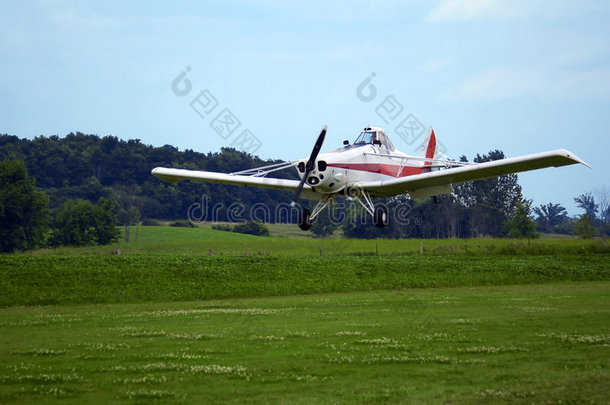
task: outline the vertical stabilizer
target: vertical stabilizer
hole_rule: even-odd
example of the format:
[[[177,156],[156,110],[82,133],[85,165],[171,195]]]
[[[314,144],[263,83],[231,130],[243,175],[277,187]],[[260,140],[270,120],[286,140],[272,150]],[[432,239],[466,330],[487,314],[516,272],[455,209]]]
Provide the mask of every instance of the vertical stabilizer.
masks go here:
[[[426,158],[423,165],[422,173],[430,172],[431,170],[430,166],[432,165],[431,159],[435,159],[434,158],[436,150],[436,139],[434,130],[430,127],[426,133],[426,137],[422,146],[422,157]]]

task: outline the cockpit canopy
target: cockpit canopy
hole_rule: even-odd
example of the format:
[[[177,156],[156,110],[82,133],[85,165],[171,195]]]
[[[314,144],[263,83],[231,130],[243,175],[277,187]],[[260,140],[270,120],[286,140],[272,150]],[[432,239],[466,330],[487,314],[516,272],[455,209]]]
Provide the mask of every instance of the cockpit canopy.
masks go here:
[[[356,146],[368,144],[374,144],[376,140],[380,142],[380,147],[389,151],[394,151],[395,149],[393,145],[387,136],[386,136],[384,131],[379,128],[373,127],[366,127],[360,134],[355,141],[354,144]]]

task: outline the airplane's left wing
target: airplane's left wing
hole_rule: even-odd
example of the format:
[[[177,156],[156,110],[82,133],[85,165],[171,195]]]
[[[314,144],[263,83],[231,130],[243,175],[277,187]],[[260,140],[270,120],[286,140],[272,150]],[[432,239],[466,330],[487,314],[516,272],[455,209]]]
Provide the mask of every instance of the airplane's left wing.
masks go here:
[[[233,185],[244,186],[259,187],[282,190],[286,190],[295,192],[299,185],[299,180],[294,180],[244,175],[213,172],[170,168],[157,167],[150,172],[156,177],[174,184],[182,180],[190,180]],[[320,198],[316,194],[312,192],[311,188],[306,184],[303,188],[303,197],[316,199]]]
[[[359,183],[353,186],[367,191],[373,196],[390,196],[408,193],[414,198],[421,198],[439,194],[450,193],[452,184],[521,172],[550,167],[557,167],[579,163],[590,167],[572,153],[564,149],[504,159],[425,173],[410,176],[379,181],[372,181]]]

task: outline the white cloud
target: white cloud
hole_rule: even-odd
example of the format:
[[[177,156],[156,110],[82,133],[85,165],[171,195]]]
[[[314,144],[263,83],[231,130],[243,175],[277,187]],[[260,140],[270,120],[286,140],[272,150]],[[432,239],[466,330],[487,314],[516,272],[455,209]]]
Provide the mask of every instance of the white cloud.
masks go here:
[[[436,7],[432,9],[426,18],[427,21],[438,22],[509,19],[524,19],[533,18],[558,19],[573,18],[608,6],[601,1],[555,0],[442,0]]]
[[[560,100],[590,97],[607,97],[610,93],[610,69],[601,69],[585,71],[549,71],[537,69],[488,69],[466,79],[440,96],[442,100],[449,101],[484,101],[534,97],[540,99]]]
[[[427,17],[428,21],[440,22],[449,21],[462,21],[478,19],[499,18],[512,18],[519,17],[524,14],[522,9],[517,1],[499,0],[443,0],[440,4],[431,11]]]

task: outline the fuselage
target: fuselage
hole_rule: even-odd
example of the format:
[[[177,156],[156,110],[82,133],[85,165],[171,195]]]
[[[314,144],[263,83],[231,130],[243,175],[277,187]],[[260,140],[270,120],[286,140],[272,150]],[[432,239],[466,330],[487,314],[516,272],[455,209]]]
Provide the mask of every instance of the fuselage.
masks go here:
[[[314,169],[308,175],[306,183],[316,191],[323,194],[336,193],[341,193],[360,182],[385,180],[392,178],[402,177],[421,173],[424,168],[424,160],[418,157],[408,155],[397,150],[389,151],[381,146],[372,144],[354,144],[319,155]],[[305,173],[305,165],[306,159],[297,162],[297,170],[301,178]]]

